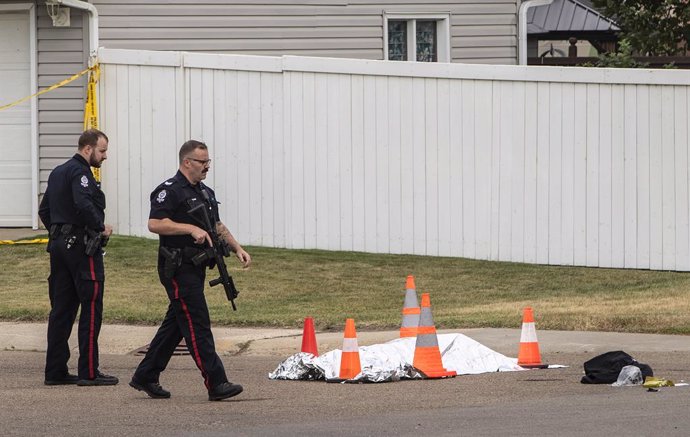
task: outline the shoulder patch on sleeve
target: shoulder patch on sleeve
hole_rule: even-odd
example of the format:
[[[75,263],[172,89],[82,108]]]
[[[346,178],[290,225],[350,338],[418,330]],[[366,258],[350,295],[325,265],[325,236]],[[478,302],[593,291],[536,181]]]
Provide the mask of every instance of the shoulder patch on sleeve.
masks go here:
[[[167,191],[164,189],[157,194],[156,201],[159,203],[163,203],[165,200],[167,195]]]
[[[82,175],[80,179],[80,183],[82,187],[88,187],[89,183],[88,179],[86,175]]]

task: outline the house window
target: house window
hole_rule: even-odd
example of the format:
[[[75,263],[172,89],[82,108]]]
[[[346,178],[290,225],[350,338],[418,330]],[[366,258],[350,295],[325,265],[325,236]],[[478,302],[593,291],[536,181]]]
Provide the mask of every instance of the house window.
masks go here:
[[[449,43],[449,15],[431,15],[417,14],[413,15],[391,14],[385,14],[386,35],[385,54],[385,60],[406,61],[411,60],[421,62],[450,62]]]
[[[388,60],[407,61],[407,21],[391,20],[388,24]]]
[[[438,62],[437,49],[437,42],[436,21],[416,21],[416,60],[420,62]]]

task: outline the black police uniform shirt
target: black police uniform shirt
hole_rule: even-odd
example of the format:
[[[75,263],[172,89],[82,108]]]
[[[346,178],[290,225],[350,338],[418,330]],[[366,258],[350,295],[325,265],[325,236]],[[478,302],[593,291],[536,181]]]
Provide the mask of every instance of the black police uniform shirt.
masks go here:
[[[39,216],[48,230],[52,224],[71,224],[80,227],[87,227],[94,231],[100,232],[104,231],[105,209],[106,205],[105,196],[99,185],[94,178],[88,162],[79,154],[75,154],[72,158],[55,168],[50,174],[46,191],[39,207]]]
[[[212,212],[211,221],[219,222],[218,203],[213,190],[200,182],[193,186],[184,175],[178,170],[175,176],[159,185],[151,194],[150,198],[151,206],[149,219],[169,219],[175,222],[195,225],[201,228],[206,226],[200,220],[201,216],[196,217],[187,212],[200,202],[204,202],[204,198],[201,190],[206,190],[210,199],[210,205]],[[194,247],[199,248],[191,235],[160,235],[160,245],[172,248]]]

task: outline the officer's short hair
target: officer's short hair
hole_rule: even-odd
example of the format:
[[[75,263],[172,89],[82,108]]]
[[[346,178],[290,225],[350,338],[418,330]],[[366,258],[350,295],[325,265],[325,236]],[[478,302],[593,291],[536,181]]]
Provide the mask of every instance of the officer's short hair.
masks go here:
[[[182,164],[183,160],[192,152],[197,149],[208,150],[207,145],[201,141],[193,140],[189,140],[184,143],[181,147],[179,151],[179,163]]]
[[[96,146],[99,138],[104,138],[108,142],[108,138],[101,130],[91,128],[83,132],[79,138],[78,143],[78,149],[81,150],[88,145],[92,146]]]

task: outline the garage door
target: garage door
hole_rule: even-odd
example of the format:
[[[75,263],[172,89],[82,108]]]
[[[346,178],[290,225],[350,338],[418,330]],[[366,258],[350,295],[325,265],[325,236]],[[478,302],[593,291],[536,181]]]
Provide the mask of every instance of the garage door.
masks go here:
[[[28,101],[22,104],[0,112],[0,227],[32,225],[32,178],[31,103]],[[0,79],[0,106],[31,94],[31,53],[29,12],[4,12],[0,9]]]

